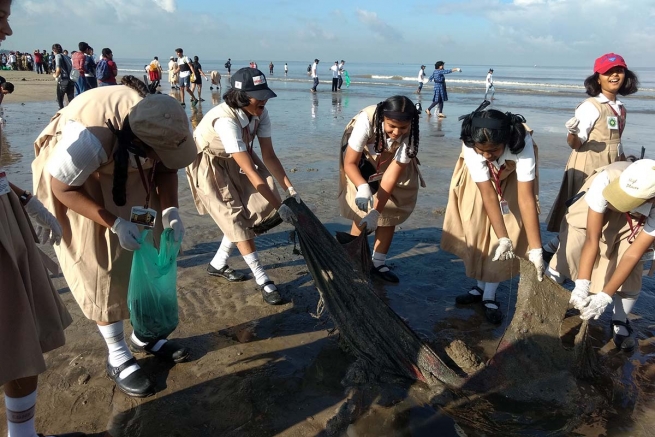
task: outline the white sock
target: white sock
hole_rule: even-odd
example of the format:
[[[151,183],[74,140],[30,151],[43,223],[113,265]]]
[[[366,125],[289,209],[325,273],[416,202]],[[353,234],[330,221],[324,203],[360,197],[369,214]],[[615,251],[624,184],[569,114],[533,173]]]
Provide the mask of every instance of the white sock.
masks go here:
[[[553,238],[543,247],[543,251],[544,250],[551,253],[555,253],[557,250],[559,246],[560,240],[559,241],[559,236],[557,236]]]
[[[477,283],[477,287],[484,292],[485,287],[486,283],[483,281],[479,281],[478,279]],[[480,295],[480,293],[477,289],[473,288],[468,292],[473,295],[478,296]]]
[[[5,393],[5,401],[8,430],[8,437],[37,437],[35,426],[35,409],[37,394],[36,390],[24,397],[18,398],[14,398],[8,397]]]
[[[626,322],[628,314],[632,311],[637,299],[635,298],[622,298],[617,294],[613,295],[614,307],[612,319],[617,321]],[[620,326],[614,326],[614,333],[625,336],[630,335],[626,327]]]
[[[256,251],[252,253],[244,256],[243,255],[244,260],[250,267],[256,282],[260,286],[266,282],[271,280],[262,266]],[[264,290],[268,293],[278,290],[274,285],[270,284],[265,286]]]
[[[386,264],[386,260],[387,254],[374,251],[373,250],[372,259],[373,265],[376,269],[377,268]],[[388,272],[389,268],[386,266],[379,270],[381,273]]]
[[[131,336],[131,341],[137,345],[141,347],[145,347],[148,343],[142,341],[137,337],[135,332],[133,332]],[[151,348],[151,351],[156,352],[167,342],[167,339],[160,339],[162,340],[158,340],[156,344]]]
[[[218,270],[219,270],[227,265],[227,261],[229,257],[231,252],[236,246],[236,245],[228,240],[226,236],[224,236],[218,249],[214,257],[210,263],[211,266]]]
[[[499,283],[486,282],[483,295],[483,300],[495,300],[496,293]],[[496,305],[488,302],[485,306],[492,309],[496,309],[499,307]]]
[[[107,344],[109,355],[108,360],[111,367],[118,367],[133,357],[124,338],[123,322],[119,321],[106,326],[97,325],[100,331]],[[120,373],[119,378],[123,379],[125,378],[140,368],[137,363],[125,369]]]

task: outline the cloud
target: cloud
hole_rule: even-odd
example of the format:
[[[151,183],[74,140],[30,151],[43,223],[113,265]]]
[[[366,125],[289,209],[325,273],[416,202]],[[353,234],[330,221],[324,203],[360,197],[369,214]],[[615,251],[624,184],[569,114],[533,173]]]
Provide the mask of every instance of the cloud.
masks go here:
[[[155,4],[165,11],[169,13],[173,13],[176,12],[176,1],[174,0],[152,0]]]
[[[379,18],[377,13],[360,9],[356,9],[356,14],[359,21],[366,26],[368,30],[375,34],[376,36],[384,41],[393,42],[403,42],[404,38],[401,32]]]

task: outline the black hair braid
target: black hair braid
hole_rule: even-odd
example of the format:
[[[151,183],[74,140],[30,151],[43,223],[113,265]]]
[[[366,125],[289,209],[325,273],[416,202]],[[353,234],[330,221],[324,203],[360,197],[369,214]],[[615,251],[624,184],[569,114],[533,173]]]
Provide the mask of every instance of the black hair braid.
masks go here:
[[[409,145],[407,155],[410,158],[414,158],[417,156],[419,147],[419,115],[418,110],[415,115],[412,119],[412,124],[410,129],[409,138]]]
[[[141,97],[145,97],[150,94],[150,91],[143,81],[140,80],[134,76],[130,75],[122,76],[121,84],[126,86],[136,91]]]
[[[382,128],[383,120],[383,108],[386,102],[381,102],[377,104],[373,120],[375,136],[375,149],[378,154],[382,153],[384,151],[383,136],[383,126]]]
[[[126,117],[122,129],[118,130],[112,129],[118,140],[118,145],[113,155],[114,161],[112,195],[114,203],[118,206],[124,206],[126,203],[126,185],[128,176],[129,152],[127,147],[133,136],[131,128],[129,124],[129,117]]]
[[[525,142],[526,130],[524,124],[526,120],[521,114],[513,114],[509,112],[504,113],[509,120],[509,125],[510,133],[507,145],[512,153],[515,154],[519,153],[525,148]]]

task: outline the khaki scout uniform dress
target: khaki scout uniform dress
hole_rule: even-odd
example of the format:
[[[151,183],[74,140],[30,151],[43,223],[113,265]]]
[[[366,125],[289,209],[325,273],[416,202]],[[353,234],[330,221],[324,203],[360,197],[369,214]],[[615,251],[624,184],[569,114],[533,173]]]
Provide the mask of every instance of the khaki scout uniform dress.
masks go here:
[[[61,301],[42,262],[35,240],[31,224],[16,195],[12,192],[0,196],[0,385],[16,379],[37,375],[47,370],[42,354],[64,345],[65,341],[64,329],[72,322],[71,317]]]
[[[413,158],[400,175],[399,179],[394,187],[378,221],[378,226],[396,226],[406,221],[415,208],[418,192],[420,175],[416,158]],[[355,116],[346,127],[341,142],[341,151],[339,163],[340,175],[338,199],[341,216],[357,222],[369,213],[362,211],[355,205],[355,199],[357,192],[357,188],[346,175],[344,168],[344,158],[347,145],[355,124],[357,116]],[[401,137],[391,150],[384,150],[380,155],[371,155],[368,147],[364,147],[362,154],[379,172],[384,172],[393,160],[398,148],[403,141],[407,141],[407,137]],[[374,117],[376,106],[372,105],[360,111],[366,113],[371,123]],[[366,141],[367,145],[374,143],[375,139],[374,135]]]
[[[616,129],[609,129],[608,124],[608,118],[616,116],[609,103],[599,103],[596,98],[590,98],[585,101],[592,103],[600,114],[589,134],[587,141],[578,149],[572,151],[566,166],[559,193],[546,220],[548,232],[558,232],[566,211],[566,201],[576,195],[589,175],[599,168],[617,161],[619,157],[618,151],[623,127],[625,123],[625,107],[622,107],[622,114],[618,115],[619,123]]]
[[[484,207],[479,188],[472,178],[461,153],[456,165],[451,181],[441,240],[441,249],[458,256],[464,263],[467,277],[486,282],[501,282],[511,278],[519,273],[519,260],[492,261],[498,240]],[[512,241],[515,253],[523,256],[529,249],[527,234],[524,229],[519,206],[517,177],[515,161],[505,161],[505,167],[499,174],[501,191],[508,204],[510,213],[502,215],[508,234],[508,238]],[[538,208],[538,172],[534,181],[535,196]],[[538,168],[538,147],[534,142],[535,164]],[[526,131],[531,135],[531,131],[526,125]]]
[[[100,142],[109,160],[84,182],[82,189],[94,200],[116,216],[129,221],[132,206],[144,206],[147,191],[143,186],[138,168],[128,165],[126,204],[120,207],[114,204],[112,193],[114,164],[113,154],[117,146],[116,136],[107,128],[105,122],[110,119],[117,130],[121,128],[132,107],[142,99],[137,92],[125,86],[99,88],[88,91],[77,97],[66,107],[57,113],[35,141],[36,158],[32,165],[35,193],[48,209],[55,214],[63,229],[63,237],[60,245],[54,248],[64,275],[72,293],[86,317],[93,321],[110,322],[128,319],[127,294],[133,253],[122,248],[117,235],[110,230],[69,209],[56,199],[52,192],[50,175],[46,168],[50,156],[58,145],[64,127],[69,120],[77,121],[87,128]],[[161,210],[157,193],[153,190],[149,206],[160,213],[156,223],[160,223]],[[146,160],[143,167],[147,177],[153,164],[152,160]],[[159,224],[156,234],[162,231]],[[156,235],[155,242],[160,238]]]
[[[199,214],[208,214],[212,217],[226,237],[233,243],[251,240],[256,236],[253,227],[276,214],[276,209],[257,191],[230,154],[226,153],[220,138],[215,132],[213,126],[216,120],[225,117],[234,120],[239,127],[240,125],[236,110],[223,103],[209,111],[198,125],[194,133],[198,154],[195,160],[186,170],[193,197]],[[250,155],[260,176],[264,179],[275,196],[280,199],[278,191],[273,178],[261,159],[255,154],[252,148],[257,131],[258,123],[251,132],[248,125],[242,128],[242,139],[248,146]]]
[[[599,251],[592,271],[590,292],[595,293],[601,292],[613,274],[621,258],[630,245],[628,239],[631,233],[630,225],[625,214],[607,209],[604,214],[603,226],[599,246]],[[578,278],[579,263],[586,236],[587,219],[589,207],[583,196],[570,206],[564,220],[561,224],[560,237],[560,246],[556,254],[549,265],[563,276],[573,280]],[[604,170],[609,177],[610,182],[620,177],[621,173],[632,163],[628,162],[617,162],[604,167],[596,169],[583,185],[580,191],[587,191],[598,174]],[[637,265],[618,291],[623,292],[633,292],[641,290],[643,266],[643,261],[639,261]],[[639,216],[632,217],[633,227],[638,224]]]

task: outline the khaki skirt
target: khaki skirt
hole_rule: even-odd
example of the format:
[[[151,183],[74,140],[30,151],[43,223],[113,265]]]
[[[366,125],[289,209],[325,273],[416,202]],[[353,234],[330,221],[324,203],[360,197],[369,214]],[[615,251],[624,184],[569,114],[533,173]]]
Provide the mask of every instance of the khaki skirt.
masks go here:
[[[46,370],[43,354],[64,345],[65,341],[64,330],[72,321],[50,279],[41,259],[30,223],[14,192],[0,196],[0,358],[0,385],[15,379],[38,375]]]
[[[501,282],[519,274],[519,260],[492,261],[498,241],[485,210],[480,192],[472,178],[461,154],[457,162],[451,182],[441,241],[441,249],[460,257],[464,263],[467,277],[486,282]],[[521,218],[517,193],[518,185],[515,169],[516,165],[513,161],[506,161],[506,168],[500,173],[501,189],[509,206],[510,213],[502,216],[509,236],[513,244],[515,253],[522,256],[528,251],[527,235],[524,230]]]

